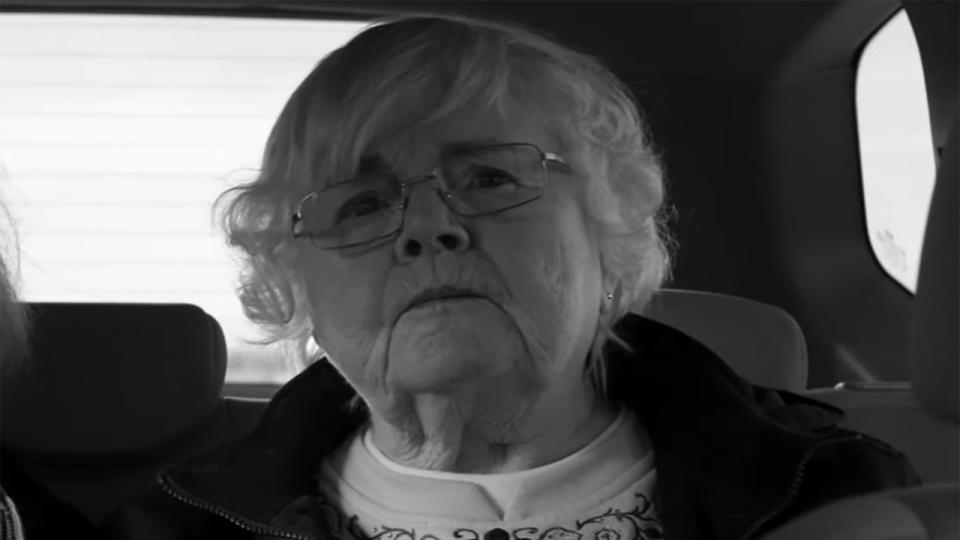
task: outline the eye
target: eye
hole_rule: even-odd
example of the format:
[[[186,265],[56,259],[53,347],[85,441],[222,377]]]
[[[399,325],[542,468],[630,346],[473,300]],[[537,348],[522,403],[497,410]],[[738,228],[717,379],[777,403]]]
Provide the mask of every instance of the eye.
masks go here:
[[[337,215],[337,222],[346,220],[362,218],[371,216],[389,208],[390,204],[376,193],[369,192],[358,194],[340,206]]]
[[[472,188],[491,189],[509,185],[515,185],[518,183],[516,178],[511,174],[499,169],[493,168],[477,168],[470,171],[469,178],[468,187]]]

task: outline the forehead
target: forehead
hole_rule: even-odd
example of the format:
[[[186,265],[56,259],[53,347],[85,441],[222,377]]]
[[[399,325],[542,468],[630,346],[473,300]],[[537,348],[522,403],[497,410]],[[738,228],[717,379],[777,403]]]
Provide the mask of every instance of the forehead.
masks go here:
[[[549,127],[544,115],[514,107],[507,107],[504,114],[492,107],[468,107],[449,115],[438,121],[422,126],[373,148],[365,150],[364,157],[387,161],[394,166],[424,166],[422,162],[438,159],[442,153],[460,148],[492,144],[522,142],[535,144],[543,151],[562,153],[561,142]]]

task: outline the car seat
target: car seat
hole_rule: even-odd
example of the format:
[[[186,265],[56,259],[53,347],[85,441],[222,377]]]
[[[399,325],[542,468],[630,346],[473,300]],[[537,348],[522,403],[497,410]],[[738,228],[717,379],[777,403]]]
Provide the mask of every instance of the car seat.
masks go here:
[[[796,392],[804,391],[807,383],[807,365],[806,342],[801,328],[791,315],[779,308],[755,301],[723,294],[687,290],[663,289],[657,292],[641,314],[647,317],[672,327],[696,339],[719,355],[734,371],[752,384]]]
[[[3,381],[1,431],[4,448],[21,464],[24,471],[57,496],[76,507],[95,525],[116,507],[153,489],[157,470],[244,436],[253,428],[263,407],[258,403],[220,397],[226,366],[226,347],[220,325],[199,307],[182,304],[100,304],[34,303],[29,305],[33,326],[32,353],[28,366],[16,379]]]

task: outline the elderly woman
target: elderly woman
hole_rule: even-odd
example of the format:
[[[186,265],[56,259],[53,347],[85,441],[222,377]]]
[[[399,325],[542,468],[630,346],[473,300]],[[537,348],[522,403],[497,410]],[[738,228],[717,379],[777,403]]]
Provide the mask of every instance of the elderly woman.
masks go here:
[[[681,333],[628,312],[642,307],[666,277],[669,259],[662,217],[662,167],[624,85],[595,60],[522,29],[463,19],[416,17],[374,25],[322,61],[293,94],[269,137],[259,178],[233,192],[225,213],[230,239],[247,257],[241,298],[249,315],[275,333],[322,357],[279,391],[250,438],[160,475],[161,491],[116,519],[114,533],[123,538],[281,538],[419,540],[518,540],[747,539],[829,499],[917,481],[902,455],[880,442],[836,427],[837,411],[794,395],[749,386],[706,348]]]

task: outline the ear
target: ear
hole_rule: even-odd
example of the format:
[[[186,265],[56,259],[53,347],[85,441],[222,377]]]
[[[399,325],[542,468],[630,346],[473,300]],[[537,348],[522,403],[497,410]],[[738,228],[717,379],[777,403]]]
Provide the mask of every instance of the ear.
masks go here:
[[[605,278],[601,282],[600,312],[605,313],[609,312],[615,304],[616,298],[617,300],[616,291],[617,287],[611,281]]]

